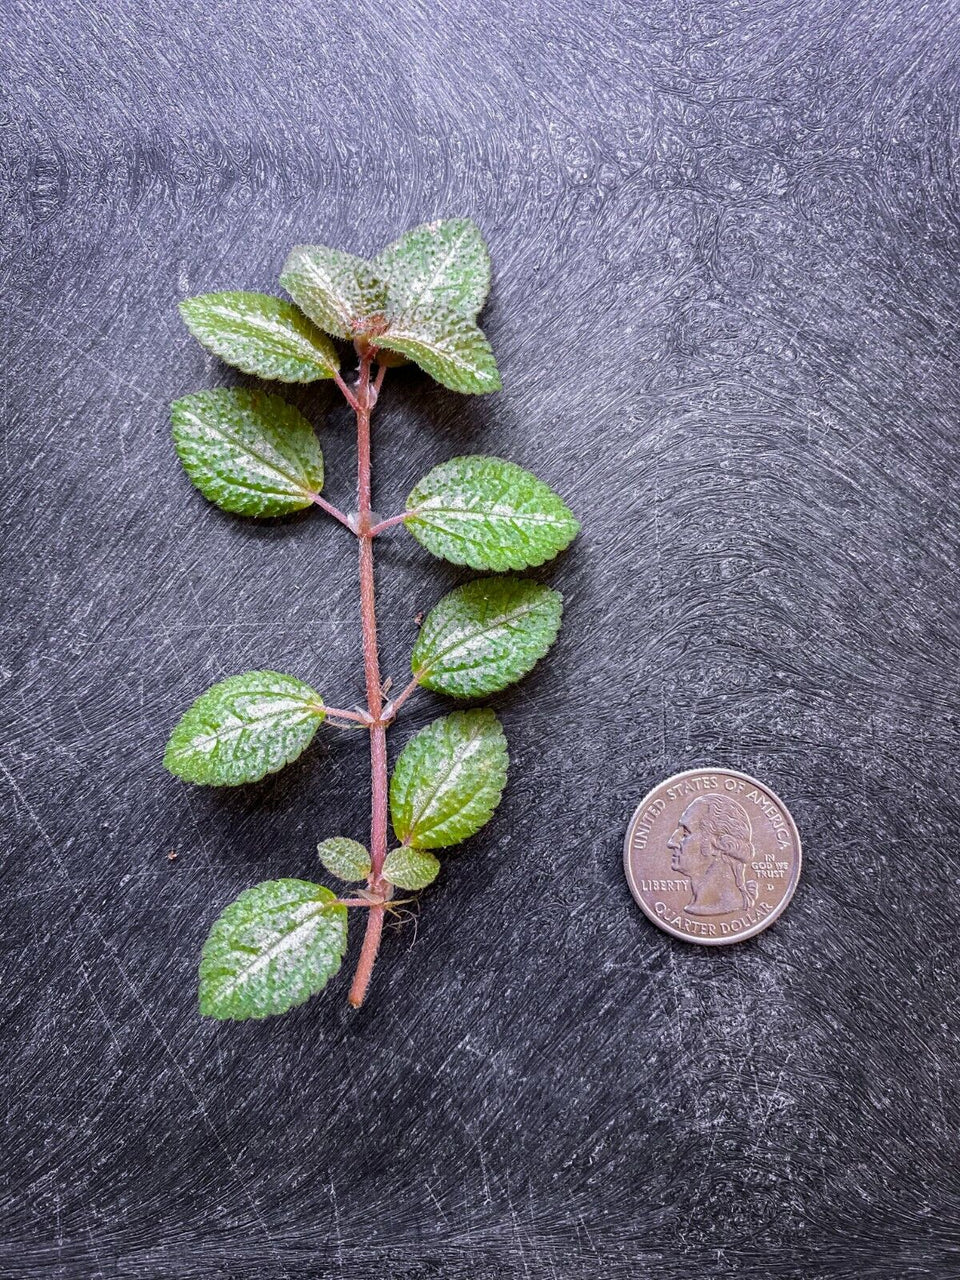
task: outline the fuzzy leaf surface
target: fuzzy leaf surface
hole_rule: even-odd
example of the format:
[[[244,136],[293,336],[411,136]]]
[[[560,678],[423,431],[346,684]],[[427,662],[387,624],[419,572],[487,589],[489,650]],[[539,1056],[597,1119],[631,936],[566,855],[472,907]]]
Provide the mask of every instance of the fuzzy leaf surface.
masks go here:
[[[471,394],[481,394],[499,390],[502,385],[493,352],[485,336],[472,320],[452,310],[422,307],[391,319],[388,329],[376,338],[377,345],[407,356],[438,382],[455,391]]]
[[[349,340],[382,326],[387,306],[387,291],[373,264],[351,254],[323,246],[297,246],[289,253],[279,281],[301,309],[325,332]]]
[[[486,300],[490,286],[490,258],[480,230],[471,219],[457,218],[425,224],[407,232],[378,255],[373,266],[387,284],[389,314],[399,316],[422,309],[452,311],[473,321]]]
[[[578,521],[556,493],[534,475],[511,462],[492,457],[473,455],[455,458],[436,467],[421,480],[408,497],[407,508],[412,513],[404,523],[416,539],[432,553],[451,562],[476,568],[497,570],[518,569],[540,565],[566,547],[580,530]]]
[[[262,882],[244,892],[217,918],[203,947],[200,968],[199,1002],[201,1014],[218,1019],[243,1020],[287,1012],[321,990],[339,969],[347,942],[347,908],[336,904],[336,895],[323,886],[296,879],[281,879]]]
[[[296,759],[309,744],[326,713],[320,695],[300,679],[272,671],[256,671],[230,677],[210,688],[195,701],[175,727],[165,750],[164,765],[169,771],[185,781],[205,785],[231,786],[256,781]]]
[[[424,687],[453,696],[466,698],[499,691],[526,675],[555,641],[562,617],[562,598],[558,592],[529,579],[507,576],[477,579],[444,596],[426,618],[418,636],[411,659],[412,670]]]
[[[305,508],[322,489],[324,477],[322,452],[312,427],[294,407],[275,395],[239,389],[216,389],[185,396],[172,404],[172,427],[176,451],[190,479],[205,497],[226,511],[257,517],[286,515]]]
[[[436,877],[440,869],[440,863],[434,856],[424,850],[407,847],[401,847],[390,852],[384,861],[382,874],[388,882],[402,889],[416,891],[428,886]]]
[[[205,347],[227,363],[243,371],[263,378],[295,383],[306,383],[332,377],[339,368],[339,358],[336,349],[327,337],[295,307],[286,300],[254,292],[230,291],[202,295],[184,300],[179,305],[180,314],[193,336]]]
[[[346,882],[358,882],[367,880],[372,864],[368,850],[359,842],[343,837],[334,837],[323,841],[318,847],[318,852],[322,865],[333,875]]]
[[[397,760],[390,786],[391,820],[401,844],[419,849],[441,848],[456,844],[470,837],[488,821],[499,802],[506,781],[508,756],[503,730],[495,714],[487,708],[455,713],[432,722],[411,739]]]

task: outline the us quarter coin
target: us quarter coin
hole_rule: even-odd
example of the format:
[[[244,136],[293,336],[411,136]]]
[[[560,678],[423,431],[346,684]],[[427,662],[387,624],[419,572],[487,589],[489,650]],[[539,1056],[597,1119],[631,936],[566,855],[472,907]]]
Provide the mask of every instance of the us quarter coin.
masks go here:
[[[653,923],[676,938],[708,945],[721,945],[741,941],[762,932],[782,914],[795,892],[801,868],[801,843],[794,820],[783,802],[769,787],[748,775],[733,770],[700,768],[673,775],[651,790],[636,809],[628,829],[624,849],[625,872],[633,897]]]

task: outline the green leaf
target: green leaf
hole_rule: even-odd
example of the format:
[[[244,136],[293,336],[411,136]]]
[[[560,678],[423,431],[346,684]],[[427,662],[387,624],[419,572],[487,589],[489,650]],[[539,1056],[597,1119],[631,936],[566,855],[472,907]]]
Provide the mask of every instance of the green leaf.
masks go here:
[[[318,852],[322,865],[333,875],[346,882],[356,882],[365,881],[370,873],[371,865],[370,855],[365,847],[356,841],[341,836],[324,840],[318,847]]]
[[[199,1004],[202,1015],[220,1019],[245,1020],[287,1012],[321,990],[339,969],[347,943],[347,909],[336,902],[336,895],[324,887],[295,878],[266,881],[242,893],[216,920],[203,947],[200,969]]]
[[[578,532],[580,524],[555,492],[531,473],[510,462],[496,458],[474,455],[455,458],[436,467],[421,480],[407,499],[407,508],[412,514],[404,523],[416,539],[434,555],[478,569],[519,569],[542,564],[567,546]]]
[[[490,260],[481,232],[470,219],[458,218],[429,223],[410,230],[381,252],[373,264],[388,286],[388,308],[391,315],[400,315],[421,309],[444,309],[474,320],[486,300],[490,285]]]
[[[430,884],[436,877],[440,869],[440,862],[431,854],[419,849],[401,847],[390,852],[385,859],[382,871],[383,876],[389,883],[406,890],[419,890]]]
[[[475,580],[443,597],[426,618],[417,639],[411,661],[413,673],[426,688],[458,697],[470,697],[499,691],[528,673],[554,642],[561,622],[562,598],[558,592],[529,579],[507,576]]]
[[[454,845],[474,834],[489,820],[500,799],[506,780],[508,757],[505,739],[497,716],[487,708],[455,713],[430,723],[407,744],[397,762],[390,784],[390,810],[394,828],[403,845],[426,850]]]
[[[163,762],[168,770],[185,781],[205,785],[235,785],[256,781],[296,759],[309,744],[326,714],[320,694],[299,679],[272,671],[255,671],[227,678],[200,696],[180,720],[168,741]]]
[[[234,291],[208,294],[184,300],[178,305],[181,315],[194,337],[222,360],[246,373],[286,382],[305,383],[332,377],[339,368],[339,357],[331,341],[290,303],[282,299],[254,292]]]
[[[377,275],[373,264],[347,253],[322,246],[297,246],[289,253],[280,277],[281,284],[303,311],[324,331],[337,337],[352,340],[359,335],[373,332],[383,326],[387,303],[387,288]]]
[[[502,385],[492,350],[485,336],[473,321],[453,311],[437,309],[421,308],[391,320],[388,328],[374,339],[377,345],[400,353],[410,358],[442,385],[459,392],[479,394],[497,391]]]
[[[177,453],[194,485],[210,500],[226,511],[253,516],[282,516],[307,507],[322,488],[324,476],[322,454],[314,430],[296,409],[278,397],[257,391],[219,388],[185,396],[172,405],[173,437]]]

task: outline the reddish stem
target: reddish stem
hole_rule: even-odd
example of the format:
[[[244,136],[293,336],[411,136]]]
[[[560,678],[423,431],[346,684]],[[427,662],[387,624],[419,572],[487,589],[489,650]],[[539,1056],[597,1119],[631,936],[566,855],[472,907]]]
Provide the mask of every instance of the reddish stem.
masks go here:
[[[384,710],[382,718],[389,723],[395,717],[396,713],[399,709],[416,690],[419,686],[420,679],[419,676],[414,676],[407,686],[393,699],[388,704]]]
[[[356,722],[365,725],[369,723],[368,716],[364,713],[343,709],[328,706],[324,706],[323,710],[328,718],[333,718]]]
[[[360,955],[348,997],[348,1001],[355,1009],[362,1005],[369,986],[381,939],[385,910],[384,906],[372,906],[368,912],[367,926]]]
[[[382,720],[383,700],[378,654],[373,551],[371,524],[371,461],[370,414],[382,377],[380,372],[374,389],[371,385],[371,355],[364,350],[361,354],[357,394],[358,486],[358,510],[356,532],[359,539],[359,569],[364,668],[368,709],[373,722],[370,726],[371,756],[371,869],[368,881],[369,888],[376,893],[384,888],[381,878],[387,843],[387,772],[386,727]],[[369,911],[365,938],[348,998],[351,1005],[359,1008],[366,995],[378,949],[383,925],[384,907],[375,905]]]
[[[353,532],[353,528],[348,517],[344,513],[321,497],[319,494],[311,494],[312,502],[348,528]]]
[[[338,371],[334,373],[335,382],[355,412],[359,412],[359,404],[357,398],[345,382]]]
[[[370,531],[370,536],[374,537],[386,530],[405,521],[416,513],[412,511],[406,511],[397,515],[381,521],[372,527]]]

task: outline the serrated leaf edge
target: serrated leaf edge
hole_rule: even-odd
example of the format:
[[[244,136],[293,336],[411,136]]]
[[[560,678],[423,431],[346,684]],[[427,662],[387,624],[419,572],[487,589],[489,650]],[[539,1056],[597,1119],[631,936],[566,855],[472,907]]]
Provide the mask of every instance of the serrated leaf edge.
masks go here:
[[[491,630],[512,621],[518,621],[536,611],[538,606],[536,602],[529,602],[513,613],[503,613],[493,621],[466,635],[462,634],[453,642],[434,656],[434,663],[439,662],[445,656],[460,646],[482,636]],[[554,588],[542,586],[542,590],[556,600],[558,607],[555,625],[545,644],[535,662],[539,661],[547,652],[556,639],[562,623],[563,595]],[[430,675],[430,666],[418,669],[411,667],[412,674],[420,680]],[[517,579],[517,581],[535,581],[532,579]],[[444,596],[435,608],[444,602]],[[509,687],[509,682],[500,688]],[[488,690],[494,692],[499,690]]]
[[[224,363],[252,376],[262,377],[266,380],[296,385],[305,385],[311,382],[334,377],[341,367],[336,351],[331,342],[329,354],[316,344],[311,336],[295,334],[311,347],[310,353],[288,357],[299,359],[306,363],[312,359],[316,368],[325,371],[316,377],[281,377],[277,375],[264,375],[250,363],[244,364],[233,358],[225,357],[197,332],[194,318],[191,312],[191,304],[217,297],[229,297],[267,299],[290,309],[307,324],[313,327],[324,341],[329,343],[329,338],[296,304],[279,297],[250,290],[217,290],[210,293],[196,295],[180,300],[177,305],[179,314],[191,335],[202,347]]]
[[[214,931],[227,911],[238,904],[248,895],[254,894],[266,884],[274,884],[294,877],[285,877],[275,881],[264,881],[245,890],[224,907],[211,927],[202,948],[199,969],[200,986],[199,1005],[201,1015],[224,1021],[263,1020],[268,1017],[277,1016],[301,1005],[325,988],[327,984],[338,972],[346,951],[348,918],[346,909],[336,901],[320,897],[302,904],[300,909],[317,906],[308,919],[298,923],[296,929],[283,936],[282,942],[318,916],[332,909],[343,913],[344,926],[343,935],[343,947],[337,953],[340,962],[319,987],[306,993],[303,997],[286,1004],[284,1008],[273,1013],[253,1013],[238,1019],[213,1012],[203,997],[204,983],[214,981],[204,976],[203,968]],[[280,943],[271,944],[265,961],[263,952],[259,953],[243,975],[245,980],[281,951]],[[299,881],[325,893],[335,896],[328,888],[305,881]],[[234,982],[230,990],[232,996],[240,986],[239,982]],[[215,963],[215,958],[210,956],[211,963]]]
[[[405,349],[405,344],[425,349],[435,360],[447,362],[463,375],[456,382],[446,380],[429,370],[424,370],[436,381],[452,390],[468,394],[487,394],[502,390],[502,382],[491,345],[482,330],[474,326],[482,341],[483,348],[489,353],[493,366],[492,373],[476,363],[468,361],[460,354],[453,356],[438,342],[409,327],[391,327],[375,339],[377,344],[400,352],[419,364],[418,356]],[[450,311],[449,315],[462,323],[472,323],[459,313]],[[471,380],[479,386],[466,386],[463,381],[464,377]]]
[[[443,784],[452,776],[454,769],[460,766],[464,757],[459,752],[453,766],[447,772],[435,785],[418,813],[412,818],[411,827],[414,831],[424,812],[436,796]],[[491,709],[479,708],[477,712],[484,713],[484,723],[488,725],[492,722],[496,727],[498,739],[509,764],[509,759],[505,734],[499,719]],[[499,804],[506,784],[505,780],[493,800],[485,817],[476,829],[481,829],[492,816]],[[401,837],[397,830],[402,846],[416,849],[421,848],[410,837]],[[452,841],[450,845],[432,846],[443,848],[451,847],[473,837],[465,836],[460,839]],[[472,747],[480,736],[479,728],[466,746]],[[474,713],[468,712],[454,713],[454,715],[469,715]]]
[[[173,767],[172,761],[178,753],[173,746],[173,738],[183,721],[200,701],[236,677],[229,677],[213,685],[197,697],[183,713],[170,733],[164,752],[163,765],[173,776],[192,785],[225,786],[244,786],[258,782],[269,775],[280,771],[302,755],[312,743],[316,731],[326,718],[327,713],[319,694],[317,703],[304,702],[304,706],[306,713],[302,719],[315,718],[314,732],[303,746],[292,754],[286,754],[276,765],[268,766],[261,771],[247,776],[237,783],[214,783],[198,781],[196,777],[185,774]],[[248,729],[251,724],[257,724],[291,713],[277,712],[270,716],[263,716],[227,730],[227,734],[236,734]],[[284,673],[265,670],[241,674],[283,676]],[[221,735],[212,735],[200,741],[219,741]]]
[[[402,845],[395,849],[389,851],[384,861],[382,876],[389,883],[408,892],[419,892],[433,882],[439,872],[441,864],[431,850],[418,848],[410,845]],[[390,878],[389,865],[390,857],[405,850],[416,853],[422,857],[430,859],[437,866],[433,879],[426,884],[414,889],[403,885]]]
[[[280,285],[287,291],[304,314],[323,331],[328,332],[346,341],[353,341],[359,332],[355,327],[353,313],[341,305],[341,300],[335,290],[333,277],[327,272],[323,272],[323,286],[331,303],[331,310],[339,322],[339,328],[324,330],[320,322],[314,319],[297,300],[296,296],[289,286],[290,271],[289,264],[295,254],[305,255],[310,250],[322,249],[350,262],[352,270],[357,271],[356,265],[366,269],[382,290],[385,299],[388,291],[387,283],[377,273],[375,263],[344,250],[335,249],[331,246],[301,244],[295,246],[289,251],[280,275]],[[315,258],[310,260],[311,271],[316,262]]]
[[[452,554],[437,552],[419,537],[418,520],[421,526],[431,523],[424,516],[436,512],[453,516],[459,519],[491,520],[490,514],[479,511],[466,511],[454,508],[431,507],[408,509],[403,524],[423,548],[438,559],[480,570],[491,570],[497,572],[515,571],[540,567],[568,548],[580,531],[580,521],[563,504],[569,515],[569,521],[562,517],[538,517],[533,513],[511,514],[507,519],[517,523],[525,521],[529,524],[551,525],[565,534],[573,523],[567,539],[558,543],[555,549],[546,551],[537,558],[504,549],[486,556],[474,550],[465,534],[444,526],[438,530],[445,537],[465,543],[465,548],[460,559]]]
[[[406,300],[398,315],[401,316],[421,305],[423,298],[435,289],[467,236],[475,232],[479,235],[486,259],[487,273],[487,284],[484,298],[478,307],[467,312],[456,312],[474,320],[485,304],[489,293],[489,281],[490,269],[489,254],[479,226],[469,217],[462,218],[440,219],[430,223],[426,223],[410,229],[382,250],[375,260],[374,265],[378,265],[383,254],[401,244],[405,237],[424,228],[435,230],[445,222],[461,222],[463,226],[456,240],[450,245],[447,255],[441,265],[437,267],[432,278],[421,289],[419,296],[413,300]],[[388,294],[392,283],[387,277]]]
[[[326,839],[318,843],[317,850],[320,863],[328,873],[347,884],[360,883],[369,875],[371,864],[370,854],[365,845],[349,837],[327,837]],[[334,841],[345,841],[363,851],[366,858],[366,867],[362,875],[350,878],[335,870],[324,857],[322,852],[325,845]]]
[[[254,449],[241,444],[214,426],[207,427],[192,410],[182,408],[192,397],[206,394],[202,391],[188,394],[171,403],[171,415],[178,412],[189,415],[203,432],[215,435],[225,443],[232,445],[238,452],[247,454],[286,479],[303,494],[307,501],[304,505],[308,506],[312,500],[322,492],[323,482],[316,490],[305,488],[301,479],[291,474],[272,460]],[[235,488],[248,489],[265,494],[289,499],[291,495],[284,491],[256,485],[246,482],[242,484],[227,480]],[[178,433],[179,423],[172,421],[172,432],[177,455],[194,486],[202,493],[199,485],[193,480],[187,460],[184,458]],[[282,401],[288,408],[296,408],[280,397],[271,397]],[[316,438],[316,433],[311,424],[304,419]],[[234,390],[232,387],[212,390]]]

